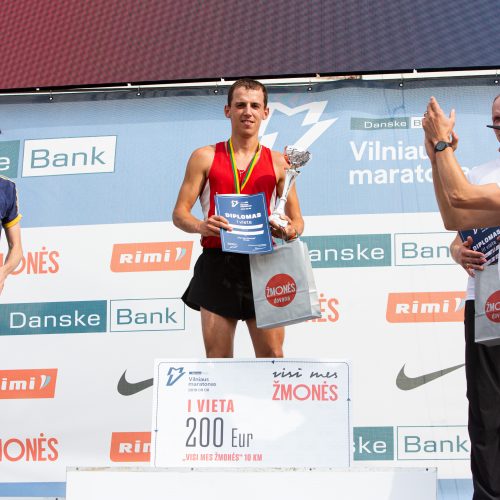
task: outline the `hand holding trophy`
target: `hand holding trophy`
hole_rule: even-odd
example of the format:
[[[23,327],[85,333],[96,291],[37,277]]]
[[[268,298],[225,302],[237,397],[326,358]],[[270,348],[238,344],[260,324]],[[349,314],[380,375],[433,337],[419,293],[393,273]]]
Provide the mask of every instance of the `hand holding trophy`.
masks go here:
[[[269,219],[275,222],[282,227],[286,227],[289,222],[279,217],[285,213],[285,206],[289,192],[294,183],[296,178],[300,173],[299,168],[303,167],[311,158],[311,153],[308,151],[301,151],[291,146],[285,146],[285,154],[291,167],[286,169],[285,176],[285,181],[282,194],[278,201],[274,210]]]

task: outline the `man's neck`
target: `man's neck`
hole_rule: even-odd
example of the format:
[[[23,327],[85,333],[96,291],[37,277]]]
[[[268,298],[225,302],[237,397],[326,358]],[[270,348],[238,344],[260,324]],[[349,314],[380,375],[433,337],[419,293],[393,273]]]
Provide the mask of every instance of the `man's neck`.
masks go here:
[[[231,137],[231,142],[235,153],[244,153],[242,154],[250,153],[254,153],[258,146],[259,142],[257,137],[239,137],[241,136],[235,137],[233,134]]]

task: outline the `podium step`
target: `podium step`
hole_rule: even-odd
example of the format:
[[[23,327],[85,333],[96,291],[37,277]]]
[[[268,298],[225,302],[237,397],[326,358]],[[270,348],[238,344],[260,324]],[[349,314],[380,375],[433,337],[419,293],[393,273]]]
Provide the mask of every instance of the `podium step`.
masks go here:
[[[206,468],[154,468],[150,467],[136,468],[118,467],[114,468],[72,468],[67,470],[67,481],[66,500],[153,500],[163,499],[190,500],[201,498],[205,500],[245,500],[285,498],[289,500],[303,500],[309,498],[323,500],[436,500],[436,468],[386,468],[310,469]]]

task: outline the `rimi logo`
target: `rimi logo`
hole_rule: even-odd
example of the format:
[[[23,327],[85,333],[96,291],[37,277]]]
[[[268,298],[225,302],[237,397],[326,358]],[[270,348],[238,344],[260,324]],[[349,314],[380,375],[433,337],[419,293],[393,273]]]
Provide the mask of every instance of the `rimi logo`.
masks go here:
[[[391,323],[409,323],[432,322],[448,322],[463,321],[465,300],[465,292],[461,291],[448,291],[444,292],[421,292],[399,293],[389,293],[386,314],[387,321]]]
[[[51,369],[28,369],[6,370],[0,370],[0,399],[31,399],[54,398],[57,374],[57,369],[53,368]]]
[[[151,432],[113,432],[112,434],[110,452],[110,459],[114,462],[150,462]]]
[[[180,242],[156,242],[134,243],[122,243],[114,245],[112,255],[110,267],[112,272],[132,272],[155,271],[188,270],[190,266],[193,241],[182,241]]]
[[[354,447],[354,455],[353,457],[355,461],[369,461],[394,460],[394,431],[393,427],[353,427]]]

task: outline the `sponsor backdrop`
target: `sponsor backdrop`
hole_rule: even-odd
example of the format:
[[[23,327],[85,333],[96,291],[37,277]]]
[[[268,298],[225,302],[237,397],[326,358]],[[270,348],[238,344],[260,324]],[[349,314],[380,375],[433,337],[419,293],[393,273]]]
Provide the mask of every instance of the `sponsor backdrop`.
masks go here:
[[[15,102],[1,104],[0,171],[17,182],[23,220],[24,260],[6,285],[0,303],[0,494],[6,495],[14,485],[26,495],[64,496],[65,466],[148,465],[150,455],[153,360],[157,358],[203,358],[199,314],[186,308],[180,299],[200,251],[198,238],[173,227],[171,213],[189,154],[195,147],[227,138],[230,127],[222,112],[225,96],[189,90],[183,95],[143,95],[128,99],[77,100],[70,102]],[[466,275],[450,258],[448,246],[455,234],[444,231],[434,200],[429,161],[422,145],[421,116],[430,95],[435,95],[446,109],[457,109],[457,130],[461,140],[459,157],[464,169],[498,156],[494,134],[484,126],[490,122],[490,105],[499,88],[489,79],[463,79],[456,81],[387,83],[345,82],[305,89],[301,87],[273,89],[270,96],[271,115],[262,127],[262,142],[279,150],[288,143],[312,150],[313,157],[298,179],[298,190],[306,223],[304,238],[309,247],[324,317],[287,328],[286,356],[350,360],[353,372],[351,392],[355,465],[438,466],[440,478],[468,478],[469,474],[462,321]],[[244,325],[238,327],[235,352],[239,358],[254,355]],[[0,260],[7,248],[2,240]]]

